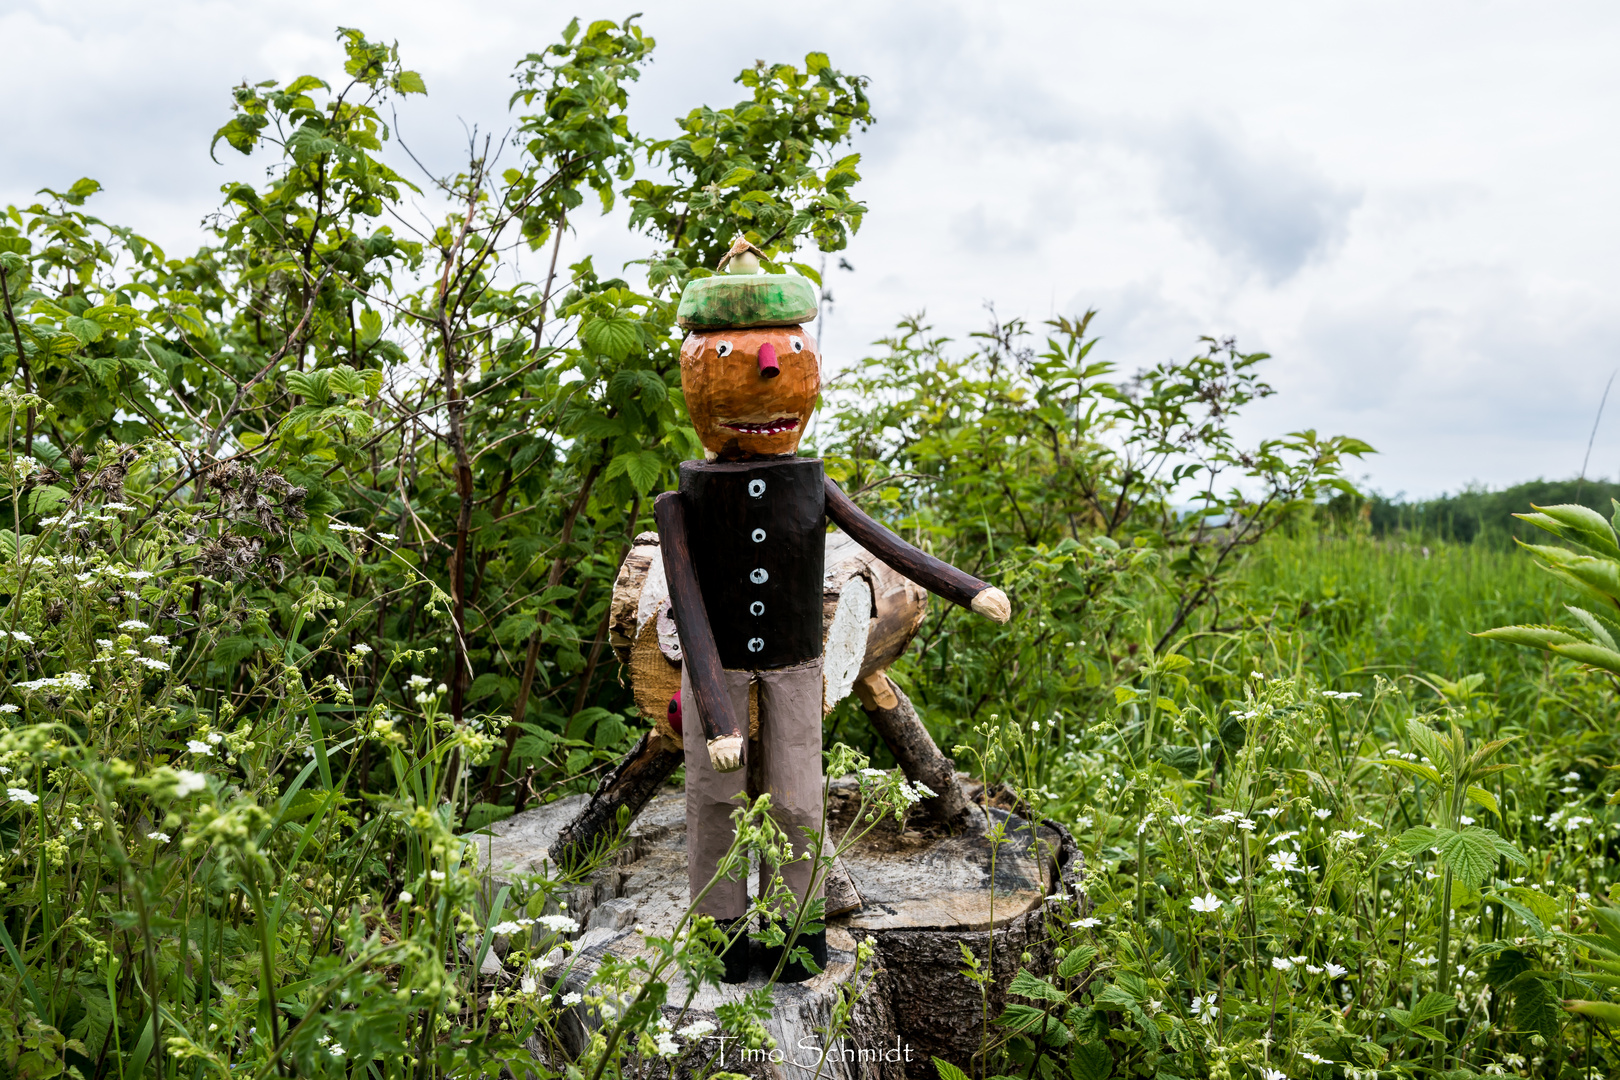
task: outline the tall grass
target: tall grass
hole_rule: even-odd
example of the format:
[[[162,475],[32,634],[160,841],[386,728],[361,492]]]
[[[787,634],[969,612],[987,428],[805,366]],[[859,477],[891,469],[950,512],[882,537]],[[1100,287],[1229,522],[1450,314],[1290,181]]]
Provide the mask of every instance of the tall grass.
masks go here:
[[[1441,680],[1454,681],[1474,673],[1485,676],[1476,692],[1493,696],[1500,710],[1516,725],[1548,723],[1561,709],[1573,707],[1562,692],[1567,680],[1549,679],[1553,668],[1545,654],[1506,648],[1471,634],[1498,625],[1568,621],[1562,605],[1571,600],[1568,590],[1539,570],[1525,553],[1485,545],[1351,535],[1300,534],[1272,536],[1251,558],[1242,577],[1245,606],[1258,627],[1268,630],[1275,648],[1292,650],[1297,666],[1326,685],[1367,690],[1373,675],[1420,680],[1440,695]]]

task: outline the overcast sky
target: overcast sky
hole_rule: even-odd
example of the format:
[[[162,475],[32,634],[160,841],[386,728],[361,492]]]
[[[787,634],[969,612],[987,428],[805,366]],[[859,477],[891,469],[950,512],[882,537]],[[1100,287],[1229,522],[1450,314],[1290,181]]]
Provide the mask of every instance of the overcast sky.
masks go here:
[[[1098,308],[1099,355],[1129,369],[1193,351],[1199,334],[1236,335],[1242,347],[1274,353],[1268,376],[1281,392],[1245,420],[1250,438],[1306,427],[1361,436],[1380,450],[1359,472],[1384,493],[1418,495],[1578,471],[1604,383],[1620,364],[1620,201],[1616,197],[1620,6],[1594,3],[959,3],[647,3],[641,24],[658,42],[656,61],[634,91],[634,122],[651,134],[696,104],[730,105],[743,96],[731,78],[757,58],[794,61],[821,49],[842,69],[868,75],[877,124],[858,140],[869,218],[845,256],[855,271],[829,275],[836,303],[822,330],[831,364],[846,361],[905,314],[924,310],[938,329],[959,334],[984,324],[984,304],[1031,321]],[[0,204],[92,175],[108,188],[89,209],[181,251],[194,247],[222,182],[253,178],[258,167],[220,145],[221,166],[208,159],[208,137],[229,115],[228,87],[244,79],[341,74],[335,25],[398,41],[406,64],[424,74],[431,96],[410,99],[398,117],[405,140],[438,173],[456,169],[468,126],[505,132],[513,62],[553,40],[571,15],[620,18],[631,9],[506,2],[166,0],[162,3],[0,1],[8,102],[0,138]],[[612,222],[583,224],[571,246],[597,252],[599,269],[642,253]],[[1620,392],[1599,429],[1589,475],[1620,474]]]

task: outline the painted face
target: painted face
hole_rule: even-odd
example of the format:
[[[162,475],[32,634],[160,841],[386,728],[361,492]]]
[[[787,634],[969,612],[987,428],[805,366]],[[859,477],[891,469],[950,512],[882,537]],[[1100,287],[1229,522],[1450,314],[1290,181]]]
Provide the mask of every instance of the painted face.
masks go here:
[[[814,340],[800,327],[787,327],[694,332],[685,339],[681,350],[682,386],[688,410],[700,440],[708,451],[724,459],[794,453],[811,416],[819,390],[819,363]]]

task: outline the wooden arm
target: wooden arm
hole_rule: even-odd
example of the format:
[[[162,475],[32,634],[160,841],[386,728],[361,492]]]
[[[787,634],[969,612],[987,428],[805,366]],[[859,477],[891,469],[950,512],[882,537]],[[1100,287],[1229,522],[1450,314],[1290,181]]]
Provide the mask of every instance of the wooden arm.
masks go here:
[[[1010,615],[1004,593],[986,583],[921,551],[863,512],[831,479],[825,480],[825,501],[828,514],[841,529],[874,555],[903,576],[954,603],[968,608],[1004,623]]]
[[[680,637],[684,664],[691,687],[695,706],[707,741],[728,737],[742,737],[744,730],[728,696],[718,651],[704,605],[691,553],[682,499],[678,492],[667,492],[656,497],[654,509],[673,614]]]

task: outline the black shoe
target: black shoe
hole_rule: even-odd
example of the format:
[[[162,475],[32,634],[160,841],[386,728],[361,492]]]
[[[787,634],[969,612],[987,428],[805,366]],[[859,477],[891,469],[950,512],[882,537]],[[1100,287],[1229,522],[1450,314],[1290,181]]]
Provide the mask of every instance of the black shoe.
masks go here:
[[[735,938],[722,954],[724,966],[723,982],[730,984],[746,983],[750,974],[750,939],[746,932]],[[716,924],[721,933],[729,937],[737,928],[742,919],[717,919]]]
[[[795,952],[801,947],[808,951],[818,971],[825,970],[827,963],[826,933],[824,929],[813,933],[801,933],[792,945]],[[815,973],[798,958],[788,960],[777,980],[784,983],[798,983],[812,978]],[[782,946],[758,948],[758,960],[767,975],[775,971],[782,955]]]

